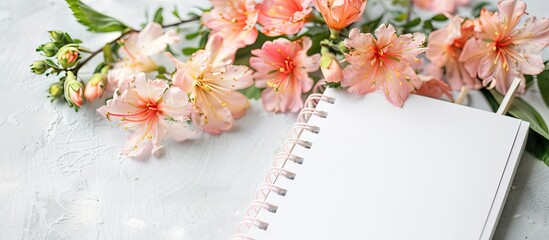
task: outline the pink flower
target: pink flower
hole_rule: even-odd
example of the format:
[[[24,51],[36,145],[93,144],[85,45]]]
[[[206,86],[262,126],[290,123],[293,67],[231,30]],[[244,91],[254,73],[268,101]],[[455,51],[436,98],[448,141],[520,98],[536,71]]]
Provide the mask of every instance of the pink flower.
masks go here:
[[[443,81],[442,80],[426,76],[419,75],[420,79],[422,80],[422,84],[421,87],[414,93],[416,94],[428,97],[439,99],[445,96],[450,100],[453,101],[453,97],[451,87]]]
[[[461,53],[466,41],[473,36],[473,21],[469,20],[465,21],[459,16],[454,16],[446,27],[432,32],[429,37],[428,49],[426,52],[426,57],[437,67],[446,69],[446,79],[454,90],[460,89],[464,85],[469,89],[478,89],[483,87],[476,77],[471,77],[467,71],[465,70],[464,63],[459,61]]]
[[[136,32],[130,34],[126,37],[122,39],[123,45],[120,49],[119,52],[123,60],[115,65],[113,69],[109,71],[108,75],[109,89],[113,91],[118,88],[121,94],[123,92],[134,75],[139,72],[149,72],[157,70],[157,65],[151,57],[159,53],[164,52],[167,45],[178,42],[180,38],[175,30],[171,30],[163,34],[162,26],[157,23],[149,23],[145,28],[138,33]]]
[[[304,25],[307,17],[312,11],[311,4],[311,0],[264,0],[262,4],[258,4],[257,7],[259,11],[259,16],[258,21],[263,27],[262,31],[265,35],[270,36],[290,35],[298,33]]]
[[[145,157],[151,152],[156,155],[157,151],[162,149],[161,141],[166,135],[177,141],[183,141],[197,136],[197,133],[189,129],[187,121],[191,112],[192,107],[186,94],[176,87],[169,87],[165,81],[159,80],[147,80],[144,73],[138,73],[130,84],[131,86],[118,97],[107,101],[106,106],[102,106],[97,111],[105,116],[110,120],[117,119],[125,129],[134,131],[134,133],[125,147],[123,153],[130,157]]]
[[[383,24],[376,29],[375,33],[375,37],[369,33],[365,34],[356,29],[351,30],[349,38],[345,40],[345,44],[350,51],[345,57],[350,64],[344,70],[344,78],[341,83],[343,87],[349,87],[348,91],[360,94],[365,94],[373,91],[377,89],[382,89],[388,99],[393,105],[401,107],[409,94],[419,88],[421,83],[413,68],[420,64],[420,60],[416,56],[426,50],[422,46],[425,39],[424,35],[420,33],[408,34],[397,36],[393,26]]]
[[[312,45],[311,39],[305,37],[301,39],[293,42],[283,38],[280,38],[273,41],[265,42],[261,49],[252,50],[253,55],[250,59],[250,66],[257,71],[254,75],[257,87],[262,88],[267,87],[262,94],[263,105],[267,111],[278,112],[295,112],[299,110],[303,107],[302,94],[310,91],[313,85],[313,80],[307,74],[318,70],[320,55],[316,54],[308,57],[307,52]]]
[[[456,11],[458,6],[463,5],[469,4],[469,0],[413,0],[415,5],[421,8],[432,11],[438,13],[452,13]]]
[[[325,20],[327,25],[332,29],[336,30],[340,30],[361,19],[365,7],[367,3],[367,0],[313,0],[314,5],[316,9],[320,12]]]
[[[499,12],[493,13],[483,9],[479,18],[475,23],[476,38],[472,38],[467,41],[461,54],[460,61],[465,62],[465,67],[471,77],[478,77],[483,80],[484,86],[490,83],[490,87],[494,87],[505,94],[513,79],[517,77],[522,79],[520,92],[524,92],[525,82],[523,74],[535,75],[540,73],[544,68],[541,52],[549,43],[549,20],[545,18],[530,17],[521,25],[520,20],[525,13],[526,5],[523,1],[511,0],[504,0],[498,3]]]
[[[206,132],[213,134],[219,134],[230,129],[234,119],[238,119],[244,115],[249,105],[248,99],[242,94],[236,90],[248,87],[253,83],[252,73],[248,67],[231,65],[235,54],[232,50],[223,47],[223,40],[221,36],[215,35],[210,38],[205,50],[200,50],[194,53],[187,62],[181,62],[169,55],[176,66],[177,70],[173,77],[173,83],[189,95],[194,107],[192,115],[192,119],[194,123]]]
[[[213,6],[213,9],[202,16],[202,23],[212,30],[212,34],[221,34],[224,39],[224,44],[227,46],[231,46],[237,49],[252,44],[257,40],[258,32],[255,26],[258,20],[258,12],[256,9],[256,4],[254,0],[209,0]]]

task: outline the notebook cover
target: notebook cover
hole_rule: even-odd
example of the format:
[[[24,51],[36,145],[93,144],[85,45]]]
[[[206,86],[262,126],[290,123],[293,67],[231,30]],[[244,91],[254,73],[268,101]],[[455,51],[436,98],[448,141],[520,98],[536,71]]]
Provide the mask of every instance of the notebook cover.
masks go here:
[[[312,117],[308,123],[321,127],[320,134],[305,132],[300,138],[314,143],[311,149],[295,148],[294,153],[305,158],[303,165],[289,164],[285,168],[297,174],[294,180],[282,178],[275,184],[288,190],[286,196],[269,195],[267,201],[279,206],[276,214],[261,210],[256,218],[270,223],[267,231],[252,229],[249,236],[259,239],[471,239],[489,239],[495,228],[524,145],[529,124],[513,118],[450,103],[413,95],[401,110],[387,102],[382,94],[374,93],[363,96],[353,95],[329,88],[325,94],[336,99],[335,105],[322,102],[316,108],[330,113],[326,119]]]

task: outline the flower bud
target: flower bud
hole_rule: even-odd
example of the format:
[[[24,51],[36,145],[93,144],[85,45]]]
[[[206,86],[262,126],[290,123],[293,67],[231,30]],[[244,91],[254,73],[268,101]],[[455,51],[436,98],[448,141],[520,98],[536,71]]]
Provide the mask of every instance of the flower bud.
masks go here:
[[[68,70],[64,85],[64,96],[70,107],[75,107],[75,109],[77,109],[81,107],[83,102],[83,86],[82,82],[78,80],[74,74]]]
[[[61,83],[57,82],[58,83],[52,83],[54,84],[50,85],[48,92],[49,92],[49,97],[53,100],[58,98],[62,96],[64,92],[63,90],[63,86]]]
[[[107,78],[106,74],[102,73],[95,73],[88,82],[86,86],[84,91],[84,95],[86,99],[88,102],[92,102],[97,98],[101,97],[105,89],[107,82]]]
[[[341,41],[338,46],[338,50],[342,53],[348,53],[349,51],[349,49],[345,46],[345,42],[343,41]]]
[[[57,53],[57,59],[60,66],[64,68],[69,68],[75,65],[78,61],[80,57],[78,48],[74,44],[70,44],[62,47]]]
[[[34,61],[31,66],[31,71],[34,73],[39,75],[44,73],[49,67],[44,60],[36,60],[38,61]]]
[[[340,82],[343,78],[343,71],[337,60],[333,54],[329,53],[327,54],[323,54],[321,58],[320,64],[321,70],[323,74],[326,81],[326,82],[331,83],[336,83]]]
[[[49,57],[55,56],[56,55],[58,50],[54,43],[51,42],[40,46],[37,50],[38,51],[42,51],[44,55],[44,56]]]
[[[49,31],[49,33],[53,42],[64,42],[65,38],[65,36],[64,32],[57,30],[51,30],[53,31]]]

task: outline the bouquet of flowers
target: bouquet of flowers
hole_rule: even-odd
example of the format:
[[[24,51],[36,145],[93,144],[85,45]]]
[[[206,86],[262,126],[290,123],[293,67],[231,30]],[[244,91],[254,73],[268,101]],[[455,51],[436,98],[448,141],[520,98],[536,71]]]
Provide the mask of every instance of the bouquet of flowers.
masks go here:
[[[303,106],[303,99],[310,93],[322,91],[325,87],[342,88],[353,94],[366,94],[381,90],[395,107],[402,107],[410,93],[453,101],[452,90],[461,91],[461,97],[472,89],[480,90],[492,107],[497,109],[514,79],[520,79],[519,93],[524,94],[532,85],[537,85],[544,101],[549,106],[549,74],[541,52],[549,43],[549,19],[527,15],[524,0],[500,0],[496,6],[486,2],[476,3],[469,14],[453,15],[461,5],[470,5],[469,0],[392,0],[390,5],[382,0],[251,0],[210,0],[211,9],[196,9],[185,17],[176,9],[171,13],[176,22],[165,25],[163,8],[158,8],[151,20],[140,28],[134,28],[115,18],[97,11],[79,0],[65,0],[77,21],[95,33],[118,32],[119,37],[105,44],[102,49],[89,50],[81,40],[72,38],[68,33],[58,30],[50,31],[51,40],[36,49],[45,57],[32,63],[31,69],[33,73],[58,76],[49,89],[50,100],[64,101],[76,110],[93,101],[107,101],[97,112],[133,133],[122,153],[132,157],[145,157],[151,154],[159,155],[163,152],[162,141],[167,137],[180,141],[198,137],[200,132],[217,135],[231,129],[234,120],[244,116],[250,99],[261,99],[265,110],[279,113],[298,112]],[[527,151],[549,164],[549,129],[539,113],[524,100],[517,98],[509,110],[508,115],[531,122]],[[84,82],[78,72],[99,55],[103,59],[95,68],[93,75]],[[182,33],[179,25],[197,21],[198,29],[193,32]],[[198,42],[194,48],[174,49],[172,44],[182,41]],[[173,66],[161,66],[154,60],[159,57],[170,58]],[[430,14],[417,14],[425,10]],[[367,11],[377,8],[384,11]]]

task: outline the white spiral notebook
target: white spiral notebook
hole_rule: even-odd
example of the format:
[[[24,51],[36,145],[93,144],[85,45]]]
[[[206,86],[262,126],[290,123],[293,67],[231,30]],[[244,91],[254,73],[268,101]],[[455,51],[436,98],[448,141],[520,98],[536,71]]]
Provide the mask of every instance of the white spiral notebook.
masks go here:
[[[252,202],[233,239],[287,240],[298,239],[376,239],[405,239],[432,240],[449,239],[461,240],[491,239],[496,226],[526,141],[529,124],[520,120],[455,104],[414,95],[407,100],[403,108],[393,107],[380,92],[361,96],[345,93],[340,90],[328,89],[323,95],[313,94],[308,100],[274,164],[265,177],[265,182],[256,193],[256,200]]]

